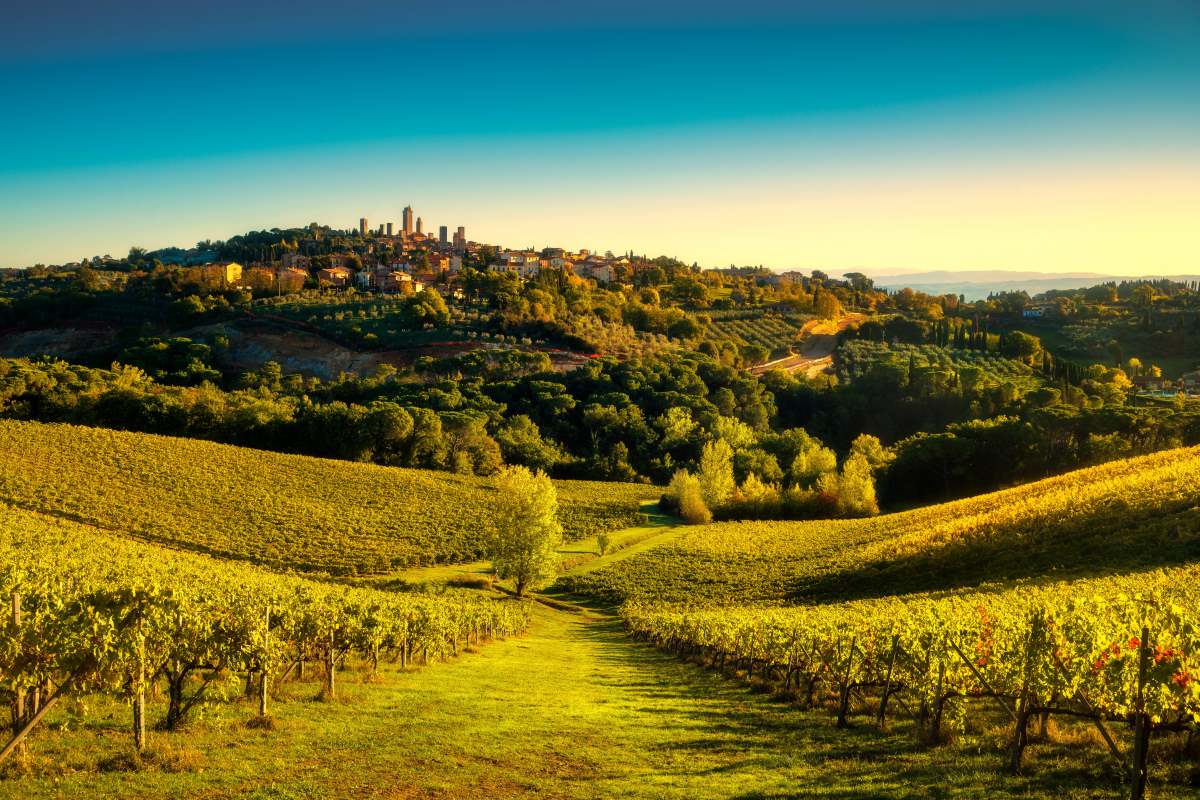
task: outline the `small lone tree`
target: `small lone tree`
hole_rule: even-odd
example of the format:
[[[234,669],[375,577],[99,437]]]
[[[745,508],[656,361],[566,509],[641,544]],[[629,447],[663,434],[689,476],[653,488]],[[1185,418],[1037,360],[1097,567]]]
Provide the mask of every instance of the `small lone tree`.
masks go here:
[[[711,511],[705,504],[700,480],[685,470],[678,470],[674,475],[668,488],[667,496],[674,500],[680,516],[689,524],[708,524],[712,519]]]
[[[489,545],[489,554],[498,578],[514,580],[517,596],[524,596],[526,590],[554,577],[558,561],[557,549],[562,543],[562,530],[557,518],[557,492],[548,477],[540,471],[532,474],[525,466],[503,468],[496,482],[498,493]]]

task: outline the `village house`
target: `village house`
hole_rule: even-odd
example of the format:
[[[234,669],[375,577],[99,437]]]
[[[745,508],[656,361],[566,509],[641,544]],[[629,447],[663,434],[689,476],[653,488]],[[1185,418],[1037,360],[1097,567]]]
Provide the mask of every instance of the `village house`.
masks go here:
[[[318,270],[317,277],[320,286],[328,286],[336,288],[344,288],[350,286],[353,279],[353,271],[347,267],[343,266],[338,266],[325,269]]]
[[[381,282],[378,285],[381,290],[386,293],[397,293],[410,295],[417,291],[415,283],[411,275],[402,271],[394,271],[384,275]]]
[[[201,266],[201,272],[206,282],[218,284],[224,286],[234,286],[240,283],[243,271],[242,265],[236,262],[215,262]]]

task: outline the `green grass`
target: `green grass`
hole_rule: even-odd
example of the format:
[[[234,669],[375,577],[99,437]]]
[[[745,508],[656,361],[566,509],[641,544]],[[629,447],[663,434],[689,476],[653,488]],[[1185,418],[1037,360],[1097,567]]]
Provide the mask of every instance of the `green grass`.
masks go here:
[[[86,718],[56,712],[52,722],[68,729],[42,733],[32,741],[26,777],[0,780],[0,798],[259,798],[577,798],[724,798],[1117,797],[1120,783],[1099,765],[1092,749],[1079,750],[1071,743],[1091,737],[1079,726],[1058,728],[1054,742],[1030,747],[1026,773],[1016,779],[1003,774],[1002,719],[992,718],[951,747],[925,748],[916,745],[907,722],[880,734],[859,715],[850,731],[837,730],[827,710],[806,711],[632,641],[608,618],[538,609],[532,631],[432,668],[403,673],[387,665],[380,683],[359,683],[353,671],[342,674],[344,700],[335,717],[326,704],[310,700],[318,684],[288,684],[286,698],[275,703],[276,730],[246,728],[254,708],[244,701],[213,704],[202,720],[177,735],[151,731],[151,744],[164,764],[131,771],[98,770],[124,743],[125,706],[94,705]],[[1155,798],[1197,797],[1194,788],[1155,784]],[[1154,774],[1178,778],[1181,767],[1156,765]]]
[[[667,542],[681,534],[685,529],[676,518],[658,512],[656,503],[646,502],[641,506],[645,523],[610,533],[609,548],[602,557],[599,553],[598,535],[564,543],[557,551],[561,555],[560,571],[568,575],[579,575],[610,565]],[[431,566],[406,569],[387,576],[384,581],[399,580],[412,585],[433,585],[459,581],[473,582],[489,580],[492,574],[491,562],[484,560],[464,564]]]
[[[618,602],[633,598],[655,602],[724,603],[815,601],[953,589],[986,582],[1053,576],[1059,578],[1117,573],[1200,560],[1200,514],[1196,511],[1195,488],[1200,481],[1200,447],[1118,461],[990,494],[870,519],[837,521],[720,523],[694,528],[662,546],[580,576],[568,576],[560,582],[565,590]]]
[[[385,467],[266,452],[203,441],[63,425],[0,421],[0,502],[67,518],[140,539],[281,568],[345,574],[386,572],[408,566],[471,561],[479,557],[489,521],[492,485],[488,479],[441,472]],[[658,492],[651,486],[584,481],[557,481],[561,522],[569,540],[634,525],[641,519],[640,504]]]

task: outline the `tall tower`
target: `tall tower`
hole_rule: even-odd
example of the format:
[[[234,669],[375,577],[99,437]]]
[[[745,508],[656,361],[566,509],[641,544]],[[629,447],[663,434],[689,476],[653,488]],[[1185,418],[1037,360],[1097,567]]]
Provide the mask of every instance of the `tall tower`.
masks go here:
[[[416,233],[423,233],[423,221],[421,217],[417,217],[416,222]]]
[[[386,222],[386,235],[389,237],[393,236],[393,222]]]
[[[359,231],[360,235],[365,236],[367,232],[368,228],[368,219],[365,217],[361,217],[359,223]]]
[[[439,242],[442,247],[445,247],[448,243],[448,226],[443,225],[439,227]]]
[[[403,233],[407,236],[413,234],[413,210],[411,206],[406,206],[403,211]]]

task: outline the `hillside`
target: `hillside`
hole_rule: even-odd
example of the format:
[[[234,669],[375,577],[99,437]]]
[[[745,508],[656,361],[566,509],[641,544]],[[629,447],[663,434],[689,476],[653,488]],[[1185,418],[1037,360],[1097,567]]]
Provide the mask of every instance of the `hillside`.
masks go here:
[[[1180,563],[1200,558],[1200,516],[1195,489],[1200,481],[1200,448],[1189,448],[1118,461],[994,493],[870,519],[838,521],[720,523],[694,529],[665,546],[562,583],[565,589],[614,601],[633,599],[691,603],[821,601],[965,587],[985,582],[1053,575],[1060,577],[1098,575]]]
[[[400,567],[471,560],[479,556],[482,538],[489,523],[489,495],[493,490],[487,478],[344,462],[266,452],[202,441],[64,425],[0,421],[0,502],[79,521],[123,535],[282,568],[346,573],[386,571]],[[628,526],[640,521],[639,502],[657,496],[654,487],[629,484],[558,481],[560,517],[569,540]]]

